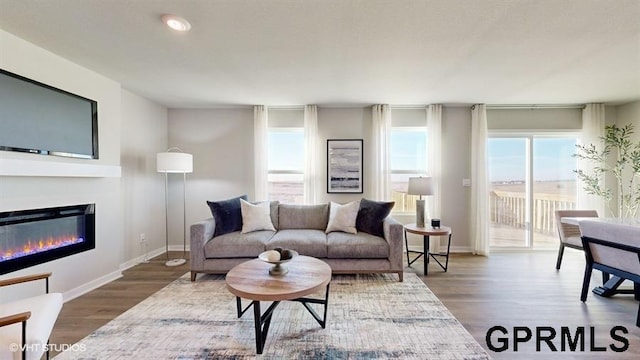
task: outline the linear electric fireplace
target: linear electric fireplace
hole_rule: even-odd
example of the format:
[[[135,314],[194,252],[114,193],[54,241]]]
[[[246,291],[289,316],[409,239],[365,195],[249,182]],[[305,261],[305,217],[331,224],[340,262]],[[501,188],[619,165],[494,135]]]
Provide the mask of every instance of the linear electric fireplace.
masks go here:
[[[95,204],[83,204],[70,206],[2,212],[0,214],[0,275],[15,271],[85,251],[95,249]]]

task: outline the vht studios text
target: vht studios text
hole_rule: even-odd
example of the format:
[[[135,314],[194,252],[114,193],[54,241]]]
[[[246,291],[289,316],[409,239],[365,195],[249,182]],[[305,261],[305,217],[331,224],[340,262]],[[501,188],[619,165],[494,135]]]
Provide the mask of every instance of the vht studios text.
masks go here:
[[[558,351],[565,352],[604,352],[608,351],[621,352],[627,351],[629,347],[629,341],[625,336],[629,332],[624,326],[615,326],[609,329],[609,339],[596,338],[596,327],[581,327],[571,328],[564,326],[559,329],[547,326],[540,326],[533,328],[522,326],[516,326],[510,331],[502,326],[493,326],[486,332],[486,342],[489,349],[496,352],[501,352],[510,350],[516,352],[526,343],[535,342],[536,351],[542,351],[548,349],[554,352]]]

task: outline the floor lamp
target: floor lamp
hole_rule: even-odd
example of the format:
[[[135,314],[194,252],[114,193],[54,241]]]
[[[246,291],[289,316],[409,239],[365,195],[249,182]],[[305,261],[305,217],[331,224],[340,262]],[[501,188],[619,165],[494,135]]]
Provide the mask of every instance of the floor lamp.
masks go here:
[[[432,177],[410,177],[408,184],[408,195],[419,195],[419,200],[416,200],[416,225],[419,227],[425,227],[425,200],[422,199],[422,195],[433,195]]]
[[[167,261],[164,265],[172,267],[181,265],[186,263],[186,235],[186,173],[191,173],[193,170],[193,155],[181,152],[173,152],[182,150],[173,147],[164,152],[157,154],[157,172],[165,173],[165,223],[166,251]],[[183,173],[183,258],[177,259],[169,259],[169,244],[168,221],[168,173]]]

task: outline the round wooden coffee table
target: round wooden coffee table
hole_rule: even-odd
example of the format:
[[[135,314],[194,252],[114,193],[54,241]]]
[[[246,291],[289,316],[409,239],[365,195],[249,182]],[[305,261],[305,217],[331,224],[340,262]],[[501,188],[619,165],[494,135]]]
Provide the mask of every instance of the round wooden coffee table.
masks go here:
[[[226,274],[226,282],[228,290],[236,296],[237,310],[239,318],[253,305],[256,340],[256,347],[258,355],[262,353],[273,313],[280,301],[296,301],[302,303],[320,325],[325,328],[330,284],[332,271],[328,264],[315,258],[299,255],[285,265],[289,270],[285,275],[273,276],[269,274],[269,268],[273,266],[259,259],[250,260],[234,267]],[[322,318],[308,305],[312,303],[324,305],[324,314]],[[318,292],[326,287],[324,299],[304,298],[304,296]],[[263,315],[260,308],[260,301],[269,301],[273,302]],[[246,308],[242,308],[241,297],[252,301]]]

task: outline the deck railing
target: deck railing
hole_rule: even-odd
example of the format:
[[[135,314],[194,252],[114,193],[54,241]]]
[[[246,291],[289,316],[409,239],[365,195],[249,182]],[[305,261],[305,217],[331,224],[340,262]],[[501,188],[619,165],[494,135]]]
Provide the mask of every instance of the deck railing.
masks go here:
[[[492,223],[520,228],[526,228],[526,200],[524,192],[491,191],[490,196],[490,220]],[[575,209],[575,202],[571,197],[560,194],[534,194],[533,199],[533,207],[532,226],[534,232],[546,234],[556,234],[556,228],[554,214],[555,210]]]
[[[526,200],[524,192],[495,191],[490,191],[490,220],[493,224],[497,224],[509,226],[516,228],[526,228]],[[539,194],[534,194],[533,201],[533,207],[532,226],[534,232],[551,235],[556,235],[556,228],[554,214],[555,210],[575,209],[575,201],[571,196],[559,194]],[[395,201],[394,211],[415,211],[415,203],[418,198],[417,196],[408,195],[403,192],[392,191],[392,200]]]
[[[416,201],[419,197],[415,195],[409,195],[405,192],[395,191],[391,191],[391,200],[395,202],[393,211],[408,212],[415,212],[416,206]]]

